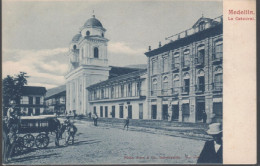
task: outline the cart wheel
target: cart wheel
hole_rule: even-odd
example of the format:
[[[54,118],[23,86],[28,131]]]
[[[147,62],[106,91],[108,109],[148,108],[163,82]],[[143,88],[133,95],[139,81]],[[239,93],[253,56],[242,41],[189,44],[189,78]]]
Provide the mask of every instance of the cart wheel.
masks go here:
[[[23,137],[18,137],[18,138],[15,144],[14,151],[15,154],[18,154],[22,152],[24,147],[24,141]]]
[[[36,140],[35,138],[35,143],[38,148],[44,148],[48,146],[49,142],[49,138],[47,134],[42,134],[44,133],[37,135]]]
[[[27,148],[32,148],[34,145],[35,139],[33,135],[31,134],[25,134],[27,135],[23,136],[23,145]]]

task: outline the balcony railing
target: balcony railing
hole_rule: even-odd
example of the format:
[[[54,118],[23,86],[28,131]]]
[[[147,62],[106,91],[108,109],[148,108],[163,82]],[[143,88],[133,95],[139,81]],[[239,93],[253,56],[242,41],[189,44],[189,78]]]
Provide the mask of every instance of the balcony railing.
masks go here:
[[[172,66],[172,70],[175,72],[179,71],[180,64],[178,63],[173,63]]]
[[[222,92],[223,90],[223,83],[221,82],[214,82],[216,83],[212,83],[212,88],[214,92]]]
[[[179,33],[173,35],[165,38],[165,40],[170,40],[170,42],[172,42],[178,40],[182,38],[184,38],[188,36],[192,35],[200,31],[199,30],[198,28],[194,29],[195,28],[192,28],[188,29]],[[212,22],[216,23],[215,24],[219,24],[223,23],[223,17],[221,14],[221,16],[214,18]],[[211,25],[210,23],[206,23],[204,29],[207,29],[211,27]],[[213,23],[212,25],[215,26]]]
[[[195,63],[196,67],[203,67],[204,65],[204,57],[203,59],[196,57],[195,59]]]
[[[182,70],[189,70],[190,66],[190,61],[186,61],[182,62]]]
[[[179,88],[171,88],[171,91],[172,95],[178,95],[179,93]]]
[[[190,89],[189,86],[186,86],[182,87],[182,94],[189,94]]]
[[[134,92],[133,91],[130,93],[126,94],[124,93],[123,97],[121,93],[117,93],[117,94],[115,93],[111,94],[108,96],[105,95],[103,96],[94,95],[93,97],[93,94],[89,97],[90,101],[103,100],[107,100],[122,99],[133,98],[140,97],[145,95],[145,92],[141,90]]]
[[[203,93],[205,90],[205,85],[203,84],[199,84],[201,85],[195,85],[195,89],[196,93]]]
[[[213,59],[212,63],[214,64],[218,64],[222,62],[223,60],[223,53],[222,52],[218,52],[220,53],[213,54]]]

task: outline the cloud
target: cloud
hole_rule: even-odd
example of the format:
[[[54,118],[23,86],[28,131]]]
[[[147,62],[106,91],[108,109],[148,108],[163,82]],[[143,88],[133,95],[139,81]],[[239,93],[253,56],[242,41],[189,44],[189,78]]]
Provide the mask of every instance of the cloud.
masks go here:
[[[17,74],[21,71],[25,72],[31,77],[28,80],[28,85],[46,86],[48,88],[54,87],[65,83],[64,75],[68,68],[67,62],[65,55],[69,48],[56,48],[54,49],[30,50],[3,50],[3,72],[2,76],[6,78],[6,75],[13,75]]]
[[[53,49],[49,49],[35,50],[27,50],[11,49],[3,49],[3,54],[13,54],[17,56],[20,56],[21,58],[28,57],[35,57],[44,58],[50,56],[56,55],[61,53],[65,53],[68,52],[68,48],[57,48]]]
[[[108,44],[108,50],[110,53],[123,54],[133,55],[137,55],[137,54],[141,55],[147,50],[140,48],[134,49],[129,47],[126,43],[122,42],[112,42]]]

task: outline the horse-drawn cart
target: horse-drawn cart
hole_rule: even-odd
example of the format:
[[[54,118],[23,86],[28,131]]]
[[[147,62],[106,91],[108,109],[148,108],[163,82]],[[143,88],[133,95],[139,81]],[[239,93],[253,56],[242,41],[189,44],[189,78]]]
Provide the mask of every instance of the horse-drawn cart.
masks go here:
[[[19,136],[16,142],[16,151],[20,151],[24,148],[32,148],[35,144],[37,148],[46,148],[48,145],[50,140],[49,135],[49,133],[53,133],[57,134],[57,133],[59,129],[60,123],[56,116],[52,115],[43,115],[39,116],[21,116],[18,125],[18,136]],[[59,140],[55,140],[55,142],[57,141]],[[57,137],[54,138],[58,139]]]

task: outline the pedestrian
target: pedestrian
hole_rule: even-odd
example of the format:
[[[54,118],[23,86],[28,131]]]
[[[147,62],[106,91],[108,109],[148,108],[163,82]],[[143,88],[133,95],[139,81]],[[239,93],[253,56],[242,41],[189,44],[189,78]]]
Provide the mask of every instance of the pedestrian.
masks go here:
[[[127,117],[125,123],[124,128],[124,130],[126,126],[128,131],[129,126],[129,117]]]
[[[222,163],[223,161],[223,156],[222,137],[222,124],[218,123],[213,123],[209,125],[209,130],[206,132],[213,137],[213,140],[207,141],[206,141],[204,146],[197,161],[197,163]]]
[[[16,104],[15,101],[12,101],[10,102],[11,106],[7,111],[7,120],[9,120],[14,113]]]
[[[11,160],[11,158],[14,152],[15,144],[17,139],[18,127],[18,123],[19,119],[16,111],[9,115],[11,115],[7,125],[8,131],[7,138],[6,157],[7,161]]]
[[[203,122],[204,123],[206,123],[207,119],[207,115],[204,109],[202,114]]]
[[[97,123],[98,117],[96,113],[95,112],[93,116],[94,126],[97,126]]]
[[[76,110],[73,110],[74,120],[76,118],[77,114],[76,115]]]

